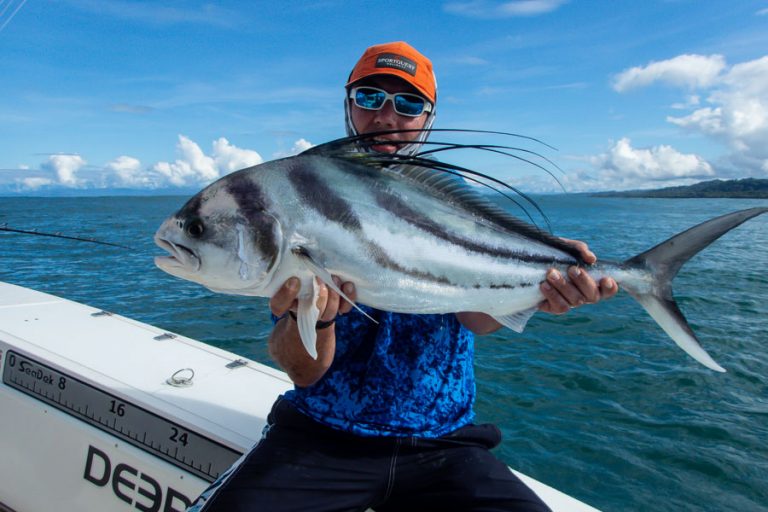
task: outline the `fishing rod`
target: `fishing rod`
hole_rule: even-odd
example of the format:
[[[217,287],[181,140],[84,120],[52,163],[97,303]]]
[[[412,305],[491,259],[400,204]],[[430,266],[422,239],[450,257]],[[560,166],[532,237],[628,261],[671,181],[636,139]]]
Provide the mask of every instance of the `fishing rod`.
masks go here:
[[[126,246],[114,243],[97,240],[93,238],[87,238],[74,236],[64,235],[60,233],[52,233],[42,232],[35,229],[31,230],[26,230],[8,227],[6,223],[5,224],[0,225],[0,231],[10,232],[14,233],[35,235],[59,238],[80,241],[115,247],[131,250],[131,248]]]

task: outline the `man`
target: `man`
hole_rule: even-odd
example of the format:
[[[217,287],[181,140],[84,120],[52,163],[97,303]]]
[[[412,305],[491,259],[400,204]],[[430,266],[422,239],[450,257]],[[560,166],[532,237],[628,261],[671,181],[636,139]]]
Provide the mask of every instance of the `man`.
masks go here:
[[[489,334],[502,326],[491,316],[476,311],[444,315],[408,315],[362,308],[379,322],[375,324],[355,310],[336,293],[321,284],[317,330],[317,360],[311,358],[302,345],[294,315],[300,281],[292,277],[269,301],[276,323],[269,340],[270,353],[295,384],[295,389],[277,399],[261,441],[200,498],[191,510],[219,511],[346,510],[506,510],[545,511],[547,506],[488,451],[502,440],[496,426],[472,424],[475,389],[473,365],[474,334]],[[435,118],[437,90],[431,62],[408,44],[400,42],[369,47],[353,70],[346,85],[345,111],[348,134],[353,135],[389,130],[430,129]],[[556,314],[616,294],[616,282],[605,278],[599,285],[583,270],[572,268],[567,279],[551,270],[541,289],[546,299],[539,309]],[[372,151],[416,153],[428,132],[407,132],[378,136]],[[596,260],[585,244],[574,241],[588,263]],[[354,283],[337,283],[352,301],[355,297]]]

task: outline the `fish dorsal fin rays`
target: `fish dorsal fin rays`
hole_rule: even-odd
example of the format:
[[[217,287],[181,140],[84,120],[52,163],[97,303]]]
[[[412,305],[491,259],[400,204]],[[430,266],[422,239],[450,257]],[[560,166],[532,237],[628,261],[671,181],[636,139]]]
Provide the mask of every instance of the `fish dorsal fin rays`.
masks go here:
[[[378,137],[385,135],[400,134],[419,134],[426,131],[430,133],[450,133],[499,135],[520,140],[526,140],[554,150],[554,147],[534,137],[515,133],[490,130],[453,128],[441,128],[417,129],[399,129],[383,130],[339,138],[312,147],[304,151],[305,154],[325,154],[340,151],[361,151],[361,148],[370,148]],[[504,146],[472,145],[465,145],[425,140],[419,143],[423,146],[451,147],[451,149],[463,147],[471,147],[477,149],[484,149],[488,147],[498,149],[518,149]],[[412,144],[413,140],[393,141],[388,143],[397,143],[401,146]],[[541,155],[528,151],[537,156]]]
[[[500,316],[494,316],[494,319],[506,327],[518,333],[522,333],[529,320],[538,309],[536,306],[522,311]]]
[[[533,225],[526,223],[484,197],[462,179],[460,173],[446,172],[432,166],[433,161],[425,159],[419,160],[426,160],[422,163],[413,163],[384,167],[380,171],[401,176],[440,195],[450,201],[460,205],[470,211],[480,212],[504,229],[514,233],[530,231],[538,235],[549,236],[546,232]]]
[[[519,190],[490,176],[462,167],[433,159],[430,155],[436,150],[429,150],[420,155],[392,154],[373,152],[361,149],[372,145],[377,137],[399,133],[420,132],[420,130],[385,130],[377,132],[337,139],[311,148],[301,154],[311,156],[320,156],[338,161],[343,160],[352,164],[357,164],[361,173],[366,169],[377,170],[408,179],[419,186],[438,194],[474,215],[485,219],[496,227],[504,231],[538,240],[571,256],[580,264],[584,264],[580,253],[577,249],[534,225],[534,221],[524,206],[516,200],[517,196],[533,207],[546,221],[546,217],[535,201]],[[531,222],[526,222],[514,216],[482,195],[461,178],[465,178],[489,189],[511,201],[523,210]],[[437,146],[441,151],[456,150],[465,148],[497,152],[501,148],[516,150],[521,149],[502,146],[472,145],[453,144],[441,142],[425,141],[424,146]],[[549,147],[540,140],[514,133],[480,130],[448,129],[431,129],[430,132],[482,133],[494,134],[528,140]],[[512,154],[507,154],[541,168],[538,164]],[[534,155],[547,159],[534,152],[528,152]],[[514,197],[504,191],[513,192]]]
[[[530,217],[525,207],[504,192],[501,188],[514,192],[535,208],[546,221],[546,215],[541,211],[536,203],[524,193],[509,184],[477,171],[435,160],[433,156],[435,152],[469,149],[503,154],[528,163],[548,173],[558,180],[550,170],[517,154],[501,151],[505,149],[525,153],[541,158],[562,172],[552,161],[534,151],[509,146],[465,144],[423,140],[420,145],[434,147],[432,149],[414,154],[398,152],[394,154],[380,153],[371,149],[377,139],[382,136],[439,132],[495,134],[532,141],[552,149],[549,145],[535,138],[507,132],[467,129],[425,129],[406,129],[384,130],[337,139],[307,149],[301,154],[320,156],[331,158],[354,158],[368,156],[367,165],[374,166],[375,157],[380,156],[384,161],[383,166],[400,165],[408,165],[408,160],[431,163],[426,166],[447,173],[465,177],[506,197],[522,209]],[[387,143],[403,147],[413,143],[409,140],[393,140],[387,137]],[[501,187],[497,188],[485,182],[472,178],[472,176],[480,177]]]
[[[379,172],[397,179],[405,179],[426,190],[431,194],[436,195],[460,207],[476,218],[481,218],[491,222],[494,226],[512,235],[528,237],[554,247],[571,256],[580,264],[584,264],[579,251],[574,247],[534,225],[526,222],[511,214],[477,191],[464,180],[459,168],[429,158],[384,154],[352,153],[346,152],[334,156],[359,165],[377,168]],[[513,201],[507,194],[497,190],[502,195]]]

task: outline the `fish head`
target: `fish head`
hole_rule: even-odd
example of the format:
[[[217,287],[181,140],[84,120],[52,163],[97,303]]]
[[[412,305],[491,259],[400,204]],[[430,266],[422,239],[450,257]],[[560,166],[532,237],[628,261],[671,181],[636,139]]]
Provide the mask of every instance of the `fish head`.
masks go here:
[[[278,265],[282,251],[282,232],[279,221],[254,197],[245,197],[241,186],[239,195],[235,194],[220,180],[195,195],[177,212],[163,222],[154,237],[155,243],[170,254],[156,257],[155,264],[165,272],[180,278],[198,283],[216,292],[250,295],[260,295],[268,285]]]

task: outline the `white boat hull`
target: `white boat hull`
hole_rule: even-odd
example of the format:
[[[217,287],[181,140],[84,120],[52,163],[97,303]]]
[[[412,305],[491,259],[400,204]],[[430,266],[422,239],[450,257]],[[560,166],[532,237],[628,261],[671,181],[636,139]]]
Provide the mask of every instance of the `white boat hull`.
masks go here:
[[[292,386],[285,373],[182,336],[167,333],[155,327],[115,315],[103,315],[98,309],[10,284],[0,283],[0,506],[17,512],[124,511],[181,512],[222,471],[258,440],[275,397]],[[554,511],[593,511],[597,510],[522,474],[517,473]]]

